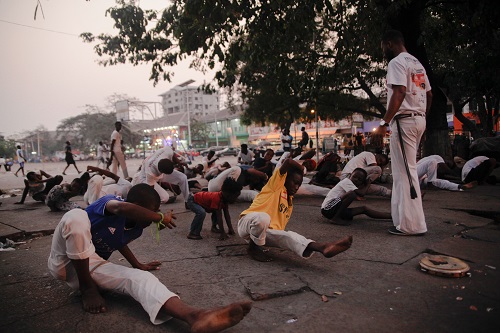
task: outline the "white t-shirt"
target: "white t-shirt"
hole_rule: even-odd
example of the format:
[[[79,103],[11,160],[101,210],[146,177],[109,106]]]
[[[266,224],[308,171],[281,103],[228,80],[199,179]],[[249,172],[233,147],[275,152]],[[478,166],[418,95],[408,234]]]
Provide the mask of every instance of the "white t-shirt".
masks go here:
[[[462,169],[462,181],[464,181],[467,176],[472,169],[475,168],[485,161],[489,159],[488,157],[484,156],[478,156],[466,162]]]
[[[440,163],[445,163],[444,159],[438,155],[431,155],[420,159],[417,163],[417,173],[419,180],[423,180],[424,176],[430,177],[426,180],[431,182],[437,180],[437,165]]]
[[[160,160],[164,159],[168,159],[172,161],[174,153],[172,149],[168,146],[158,150],[152,155],[145,159],[142,165],[141,169],[134,177],[134,185],[140,183],[146,183],[152,187],[157,181],[161,179],[163,175],[158,169],[158,164]]]
[[[353,157],[346,165],[342,171],[342,174],[350,174],[357,168],[362,168],[366,167],[371,164],[375,164],[377,163],[374,154],[370,152],[363,152]]]
[[[431,90],[431,87],[423,65],[413,56],[406,52],[403,52],[389,62],[388,67],[386,80],[387,92],[387,107],[393,93],[392,85],[397,85],[406,86],[406,95],[399,110],[395,115],[405,112],[418,112],[425,115],[426,111],[427,97],[426,92]]]
[[[335,187],[331,189],[325,198],[322,204],[321,208],[325,208],[329,202],[330,202],[335,199],[340,197],[346,193],[358,189],[354,184],[349,178],[344,178],[346,179],[341,180]]]
[[[248,163],[252,162],[254,155],[254,154],[250,149],[249,151],[248,149],[247,154],[244,154],[241,150],[238,156],[241,160],[242,163]]]
[[[99,145],[97,148],[97,158],[106,157],[107,153],[106,155],[106,148],[103,146]]]
[[[282,149],[286,148],[290,148],[291,146],[291,142],[292,138],[291,135],[286,135],[282,133],[280,136],[280,140],[282,141]],[[289,142],[284,143],[282,140],[288,140]]]
[[[111,138],[112,141],[115,140],[115,142],[113,146],[113,152],[116,153],[120,153],[122,152],[121,147],[122,136],[118,131],[114,130],[112,133]]]

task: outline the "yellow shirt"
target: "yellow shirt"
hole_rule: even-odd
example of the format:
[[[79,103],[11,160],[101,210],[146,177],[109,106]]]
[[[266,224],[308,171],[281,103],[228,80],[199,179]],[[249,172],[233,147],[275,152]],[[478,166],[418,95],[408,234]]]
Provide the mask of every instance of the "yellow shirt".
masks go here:
[[[272,176],[259,194],[255,198],[249,208],[240,214],[240,218],[243,216],[252,212],[265,212],[271,217],[270,227],[271,229],[280,230],[284,230],[290,218],[293,208],[292,197],[288,200],[287,190],[284,186],[287,174],[281,175],[279,170],[272,175]]]

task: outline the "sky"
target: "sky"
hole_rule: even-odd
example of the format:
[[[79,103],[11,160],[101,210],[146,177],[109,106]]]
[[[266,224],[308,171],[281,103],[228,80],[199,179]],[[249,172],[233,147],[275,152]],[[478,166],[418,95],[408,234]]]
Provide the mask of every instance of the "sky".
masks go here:
[[[35,21],[34,16],[37,0],[0,0],[0,44],[2,48],[0,55],[0,134],[7,137],[35,129],[41,125],[50,130],[55,130],[61,120],[83,113],[87,104],[104,107],[107,97],[115,93],[125,94],[143,101],[161,102],[160,94],[189,79],[195,80],[195,85],[211,81],[214,73],[204,74],[189,68],[189,62],[185,61],[173,69],[175,74],[171,82],[160,81],[155,88],[149,78],[151,69],[149,65],[135,66],[124,64],[107,67],[97,64],[98,57],[93,50],[93,45],[85,43],[78,36],[84,32],[90,32],[96,35],[103,33],[114,33],[113,20],[105,15],[106,9],[115,6],[114,0],[41,0],[44,18],[39,9]],[[168,5],[168,1],[152,0],[142,0],[139,5],[144,9],[162,9]]]

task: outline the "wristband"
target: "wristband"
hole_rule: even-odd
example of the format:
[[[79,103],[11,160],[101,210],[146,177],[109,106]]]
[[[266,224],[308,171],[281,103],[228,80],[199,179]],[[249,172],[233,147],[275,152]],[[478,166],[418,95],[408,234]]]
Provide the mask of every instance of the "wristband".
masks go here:
[[[158,212],[158,213],[161,217],[162,218],[158,221],[152,221],[152,224],[156,224],[156,227],[154,226],[151,227],[156,229],[156,232],[153,231],[153,229],[151,229],[151,233],[154,238],[156,236],[156,240],[159,245],[160,239],[160,233],[161,227],[165,227],[165,224],[163,223],[164,219],[164,215],[162,212]],[[156,234],[155,236],[154,234],[155,232]]]

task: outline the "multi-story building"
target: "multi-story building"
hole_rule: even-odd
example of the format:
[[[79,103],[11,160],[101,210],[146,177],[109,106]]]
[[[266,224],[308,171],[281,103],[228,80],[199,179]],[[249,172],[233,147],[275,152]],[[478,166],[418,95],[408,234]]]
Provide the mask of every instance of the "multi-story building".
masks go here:
[[[193,117],[199,118],[216,113],[219,109],[219,93],[217,92],[209,94],[201,90],[196,86],[191,86],[189,85],[195,81],[193,80],[189,80],[176,86],[164,93],[160,95],[162,99],[161,102],[164,112],[164,116],[181,113],[186,113]]]

